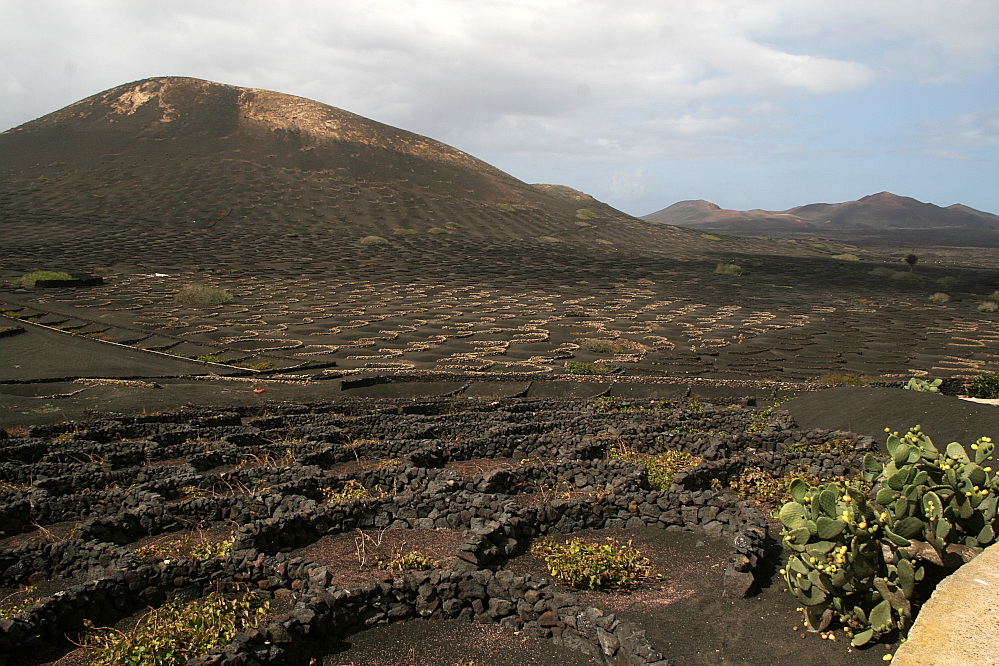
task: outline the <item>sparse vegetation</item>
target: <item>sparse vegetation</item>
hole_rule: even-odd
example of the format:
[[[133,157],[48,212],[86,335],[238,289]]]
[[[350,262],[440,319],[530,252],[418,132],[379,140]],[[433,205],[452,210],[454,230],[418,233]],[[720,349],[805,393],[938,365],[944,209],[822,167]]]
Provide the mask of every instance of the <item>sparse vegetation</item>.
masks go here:
[[[517,208],[512,204],[504,202],[496,203],[496,207],[506,212],[514,212]]]
[[[233,296],[227,291],[223,289],[198,283],[193,283],[182,288],[174,297],[174,302],[183,305],[195,307],[213,307],[229,303],[233,301]]]
[[[855,373],[848,373],[834,372],[821,376],[818,381],[825,384],[844,386],[863,386],[868,384],[869,380],[862,375]]]
[[[450,233],[448,230],[442,227],[435,226],[429,229],[428,233],[436,235],[446,235]]]
[[[430,555],[414,550],[406,552],[402,552],[400,548],[393,548],[393,555],[387,560],[379,560],[377,566],[380,569],[401,571],[410,570],[424,570],[440,568],[441,563]]]
[[[56,280],[72,280],[73,276],[68,273],[60,271],[38,270],[23,275],[13,283],[23,287],[34,287],[37,281]]]
[[[597,213],[587,208],[581,208],[576,211],[576,217],[581,220],[588,220],[597,219],[600,217]]]
[[[855,254],[849,253],[844,253],[842,254],[832,255],[832,258],[835,259],[845,261],[851,261],[855,262],[861,260],[861,257]]]
[[[583,375],[606,374],[612,372],[612,368],[606,365],[598,363],[565,362],[564,369],[567,374]]]
[[[216,646],[229,643],[239,631],[252,628],[266,616],[270,602],[258,602],[249,593],[232,599],[214,591],[203,599],[189,603],[178,601],[169,602],[145,616],[133,631],[124,632],[109,628],[91,628],[83,638],[90,666],[120,666],[125,663],[140,666],[171,666],[184,663]]]
[[[896,271],[890,268],[882,266],[872,269],[869,274],[876,277],[885,277],[889,278],[895,275]]]
[[[211,354],[201,355],[195,357],[195,360],[202,362],[221,363],[221,359],[217,355]]]
[[[613,341],[603,339],[585,338],[576,341],[582,349],[598,353],[609,354],[616,354],[628,352],[628,348]]]
[[[337,491],[327,488],[321,490],[323,496],[326,501],[331,504],[338,504],[351,502],[357,500],[371,498],[371,493],[358,480],[350,479],[343,484],[341,490]]]
[[[573,586],[594,589],[610,587],[635,587],[653,574],[649,560],[629,542],[623,543],[610,537],[603,543],[591,543],[576,538],[561,544],[556,543],[551,537],[536,540],[531,549],[531,553],[545,562],[550,574]]]
[[[639,464],[645,467],[650,487],[659,490],[668,490],[675,474],[685,471],[704,461],[702,458],[683,451],[668,450],[658,454],[643,454],[633,450],[624,445],[611,447],[609,454],[611,458]]]
[[[145,563],[166,560],[178,560],[183,559],[204,560],[227,556],[231,551],[234,540],[233,536],[221,541],[193,538],[189,535],[185,535],[178,539],[151,544],[137,548],[134,552],[139,561]]]
[[[929,301],[935,303],[941,304],[949,302],[951,298],[949,294],[942,292],[936,292],[929,297]]]
[[[256,362],[243,361],[236,364],[237,366],[253,370],[262,371],[273,369],[275,366],[274,362],[270,361]]]
[[[359,244],[363,246],[390,246],[390,241],[381,236],[371,235],[363,237],[359,240]]]
[[[562,241],[561,239],[551,236],[541,236],[537,238],[539,241],[547,243],[561,243]]]
[[[416,235],[419,233],[416,229],[409,227],[400,227],[394,230],[394,234],[401,236],[407,236]]]
[[[999,398],[999,373],[986,373],[978,376],[967,383],[967,395],[974,398],[991,399]]]
[[[720,275],[739,276],[743,274],[743,268],[737,264],[731,263],[718,263],[713,272],[716,274]]]
[[[988,313],[992,313],[999,312],[999,304],[995,301],[987,301],[980,304],[977,308],[977,312]]]
[[[722,239],[721,237],[713,234],[703,233],[702,232],[701,237],[707,240],[716,241],[721,241]]]
[[[947,290],[952,290],[956,287],[958,283],[958,279],[952,276],[947,276],[936,279],[936,283],[943,288]]]

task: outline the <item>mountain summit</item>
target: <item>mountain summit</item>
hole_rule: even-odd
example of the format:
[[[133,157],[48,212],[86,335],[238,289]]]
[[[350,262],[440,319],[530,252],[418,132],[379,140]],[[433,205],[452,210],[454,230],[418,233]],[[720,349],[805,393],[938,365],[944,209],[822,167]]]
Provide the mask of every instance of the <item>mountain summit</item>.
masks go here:
[[[236,87],[192,78],[165,77],[148,79],[116,87],[0,134],[0,214],[9,218],[44,215],[50,219],[131,221],[181,224],[226,222],[328,225],[330,229],[355,234],[421,233],[461,223],[467,235],[525,237],[576,230],[578,204],[527,184],[451,146],[314,101],[270,91]],[[600,214],[607,219],[633,219],[605,205]]]

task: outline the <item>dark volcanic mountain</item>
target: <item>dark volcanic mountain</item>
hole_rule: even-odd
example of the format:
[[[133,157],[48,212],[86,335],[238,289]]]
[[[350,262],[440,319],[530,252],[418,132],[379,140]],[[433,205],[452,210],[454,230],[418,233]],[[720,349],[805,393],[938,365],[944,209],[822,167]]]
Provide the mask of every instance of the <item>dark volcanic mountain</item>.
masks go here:
[[[737,234],[780,233],[804,232],[821,235],[845,233],[890,233],[900,231],[934,232],[940,235],[952,234],[958,236],[980,235],[989,236],[999,231],[999,216],[983,212],[961,205],[942,207],[886,192],[881,192],[858,200],[835,204],[820,203],[801,206],[784,211],[751,210],[747,211],[727,210],[707,201],[682,201],[642,218],[647,220],[705,230],[714,230]]]
[[[350,235],[443,232],[446,224],[466,235],[517,238],[579,233],[577,212],[584,204],[525,183],[449,145],[309,100],[264,90],[240,88],[191,78],[165,77],[119,86],[0,134],[0,219],[34,218],[188,225],[186,229],[222,223],[321,225]],[[604,221],[634,219],[601,203],[598,213]]]

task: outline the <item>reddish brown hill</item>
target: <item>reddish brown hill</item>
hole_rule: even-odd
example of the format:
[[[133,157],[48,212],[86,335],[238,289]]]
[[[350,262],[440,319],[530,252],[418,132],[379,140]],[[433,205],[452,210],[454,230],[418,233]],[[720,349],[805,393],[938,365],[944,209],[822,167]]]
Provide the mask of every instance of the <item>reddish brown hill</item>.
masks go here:
[[[953,228],[971,230],[999,229],[999,217],[963,206],[956,205],[945,208],[910,198],[883,192],[854,201],[835,204],[820,203],[801,206],[784,211],[769,211],[757,210],[745,211],[727,210],[705,201],[683,201],[642,218],[647,220],[708,230],[719,230],[733,233],[771,231],[846,231],[853,230],[876,231],[910,229],[942,229]]]
[[[122,85],[0,134],[0,219],[108,220],[168,224],[250,223],[260,225],[323,225],[352,235],[436,232],[461,228],[462,235],[519,238],[580,232],[576,213],[581,204],[527,184],[463,152],[435,140],[389,126],[311,100],[263,90],[236,87],[190,78],[164,77]],[[648,226],[602,203],[599,213],[603,220],[622,220],[637,230]]]

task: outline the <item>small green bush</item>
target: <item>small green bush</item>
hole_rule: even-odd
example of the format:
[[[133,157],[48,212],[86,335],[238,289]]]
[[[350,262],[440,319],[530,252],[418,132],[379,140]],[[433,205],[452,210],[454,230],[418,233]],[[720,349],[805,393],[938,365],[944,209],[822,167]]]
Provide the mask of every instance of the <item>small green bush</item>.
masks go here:
[[[206,355],[200,355],[195,357],[195,360],[202,362],[221,363],[221,360],[219,356],[212,354],[208,354]]]
[[[547,243],[560,243],[563,241],[557,237],[549,236],[541,236],[537,238],[539,241]]]
[[[707,240],[716,241],[721,241],[722,239],[721,237],[713,234],[703,233],[702,232],[701,237]]]
[[[929,301],[940,304],[946,303],[950,301],[951,297],[947,294],[943,292],[936,292],[929,297]]]
[[[267,615],[269,602],[259,603],[248,594],[237,598],[229,598],[215,592],[195,602],[172,601],[149,613],[133,631],[123,632],[109,628],[91,629],[84,637],[82,643],[87,649],[89,666],[119,666],[126,663],[141,666],[171,666],[183,663],[206,652],[211,648],[231,642],[237,633],[255,626]]]
[[[651,488],[658,490],[668,490],[675,474],[692,468],[703,461],[703,458],[678,450],[668,450],[658,454],[641,454],[624,446],[610,448],[609,457],[643,465],[646,469],[648,481]]]
[[[504,202],[496,203],[496,207],[506,212],[514,212],[517,208],[512,204]]]
[[[233,301],[233,296],[227,291],[219,288],[197,283],[184,286],[174,297],[174,302],[182,305],[208,307],[218,306]]]
[[[427,233],[438,235],[446,235],[450,233],[446,228],[436,226],[429,229]]]
[[[597,213],[587,208],[581,208],[576,211],[576,217],[582,220],[587,220],[596,219],[600,217]]]
[[[999,373],[988,373],[977,376],[967,384],[967,395],[974,398],[991,399],[999,398]]]
[[[987,297],[986,300],[994,302],[999,302],[999,290],[997,290]]]
[[[42,280],[72,280],[73,276],[69,273],[58,271],[38,270],[26,274],[14,281],[14,284],[26,287],[34,287],[36,282]]]
[[[736,276],[742,275],[743,271],[742,267],[736,264],[730,263],[718,263],[714,270],[714,274]]]
[[[377,566],[380,569],[401,571],[410,570],[420,570],[437,569],[441,566],[440,562],[430,555],[415,550],[406,552],[403,552],[397,548],[393,548],[393,554],[390,559],[378,561]]]
[[[562,544],[556,543],[550,536],[535,542],[530,552],[543,561],[551,574],[570,585],[592,589],[611,587],[634,587],[652,575],[650,561],[632,546],[632,542],[622,543],[610,537],[603,543],[591,543],[576,538]]]
[[[952,276],[946,276],[936,280],[936,283],[946,290],[952,290],[956,287],[958,283],[958,279]]]
[[[860,261],[861,257],[855,254],[849,253],[844,253],[842,254],[832,255],[832,258],[845,261]]]
[[[406,236],[417,235],[419,232],[415,229],[408,227],[399,227],[393,232],[397,235],[402,236]]]
[[[979,312],[988,313],[994,313],[999,311],[999,303],[992,301],[987,301],[980,304],[977,309]]]
[[[371,235],[364,237],[359,240],[359,244],[363,246],[387,246],[391,244],[388,240],[380,236]]]
[[[567,374],[585,375],[606,374],[613,372],[611,367],[601,364],[577,362],[565,362],[564,369]]]

